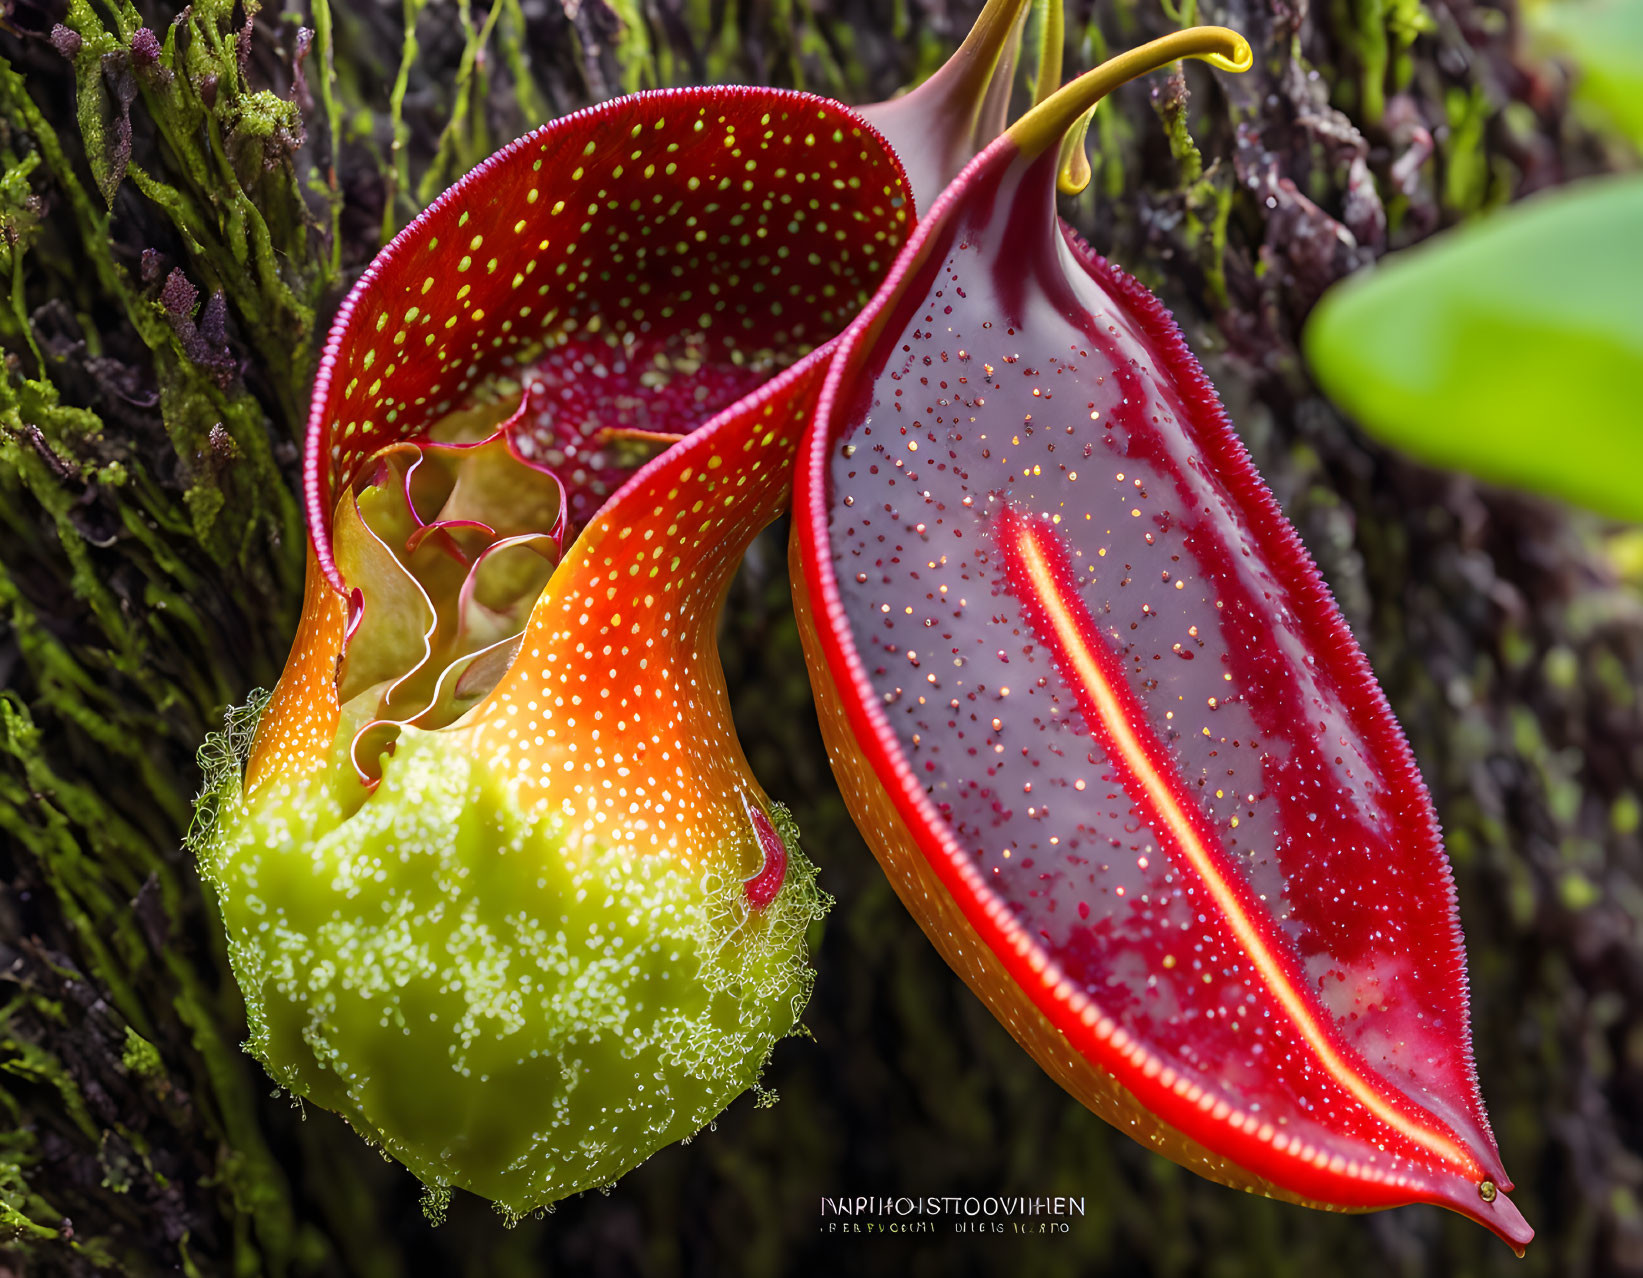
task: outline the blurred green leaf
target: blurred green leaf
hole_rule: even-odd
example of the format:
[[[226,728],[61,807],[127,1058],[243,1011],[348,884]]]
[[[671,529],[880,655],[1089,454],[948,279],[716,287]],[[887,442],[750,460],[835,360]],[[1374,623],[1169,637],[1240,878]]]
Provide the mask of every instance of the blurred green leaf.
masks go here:
[[[1643,148],[1643,3],[1638,0],[1540,0],[1525,6],[1525,19],[1533,40],[1543,50],[1562,56],[1574,64],[1577,74],[1575,95],[1606,113],[1633,141]]]
[[[1302,342],[1317,381],[1366,430],[1429,464],[1464,470],[1484,479],[1557,495],[1621,518],[1643,521],[1643,176],[1588,181],[1535,197],[1398,254],[1330,289],[1308,320]]]

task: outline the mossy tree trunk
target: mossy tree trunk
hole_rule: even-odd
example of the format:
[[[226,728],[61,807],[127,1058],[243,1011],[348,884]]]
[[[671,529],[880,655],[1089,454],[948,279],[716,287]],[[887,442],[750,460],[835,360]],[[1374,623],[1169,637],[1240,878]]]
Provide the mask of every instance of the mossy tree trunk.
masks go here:
[[[710,1135],[661,1154],[617,1187],[510,1230],[472,1198],[431,1230],[411,1176],[377,1158],[333,1115],[296,1109],[237,1048],[244,1022],[213,911],[184,852],[199,742],[251,688],[275,678],[295,620],[304,534],[294,496],[299,437],[319,334],[358,269],[439,189],[502,142],[552,115],[626,89],[716,79],[798,85],[860,102],[931,70],[969,24],[973,0],[435,0],[191,5],[4,0],[0,42],[0,813],[0,1274],[773,1273],[809,1265],[894,1273],[1025,1267],[1036,1273],[1342,1274],[1507,1272],[1510,1254],[1475,1226],[1428,1209],[1343,1219],[1234,1195],[1143,1153],[1060,1094],[940,963],[879,875],[835,794],[810,708],[777,536],[760,543],[734,593],[723,639],[747,751],[769,790],[792,805],[838,905],[822,938],[811,1040],[782,1045],[766,1078],[784,1097],[773,1111],[740,1101]],[[1322,565],[1411,735],[1447,828],[1471,947],[1478,1060],[1504,1152],[1541,1236],[1516,1274],[1643,1272],[1643,854],[1638,835],[1643,754],[1643,554],[1589,519],[1414,467],[1369,444],[1315,395],[1295,352],[1299,323],[1326,284],[1379,254],[1531,190],[1628,161],[1569,117],[1556,73],[1517,54],[1515,12],[1466,0],[1163,0],[1069,5],[1069,56],[1078,65],[1196,18],[1238,26],[1257,47],[1256,70],[1236,80],[1178,73],[1126,90],[1097,115],[1094,184],[1067,215],[1174,305],[1274,488]],[[826,1238],[818,1196],[888,1192],[1082,1194],[1089,1214],[1061,1239]]]

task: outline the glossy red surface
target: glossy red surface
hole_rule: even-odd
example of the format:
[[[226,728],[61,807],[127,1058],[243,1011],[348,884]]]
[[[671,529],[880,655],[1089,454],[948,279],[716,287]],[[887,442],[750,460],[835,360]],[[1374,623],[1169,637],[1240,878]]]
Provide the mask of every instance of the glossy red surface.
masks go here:
[[[1022,157],[1007,138],[976,160],[931,211],[873,304],[846,336],[797,476],[796,536],[820,645],[858,741],[918,844],[982,942],[998,953],[1076,1051],[1119,1078],[1142,1108],[1299,1199],[1351,1209],[1427,1199],[1464,1211],[1521,1248],[1532,1234],[1515,1210],[1481,1103],[1471,1057],[1464,958],[1453,887],[1431,804],[1399,728],[1302,545],[1261,482],[1174,324],[1147,291],[1087,250],[1054,217],[1054,157]]]

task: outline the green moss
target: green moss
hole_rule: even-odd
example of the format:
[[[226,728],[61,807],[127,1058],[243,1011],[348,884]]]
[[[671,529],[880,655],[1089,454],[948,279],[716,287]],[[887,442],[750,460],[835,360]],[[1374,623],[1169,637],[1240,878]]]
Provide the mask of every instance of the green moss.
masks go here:
[[[126,1029],[126,1045],[121,1060],[127,1070],[146,1079],[155,1080],[164,1078],[164,1065],[157,1048],[128,1025]]]
[[[1489,103],[1484,89],[1480,84],[1469,91],[1454,87],[1446,94],[1445,107],[1449,126],[1448,135],[1442,146],[1444,162],[1443,202],[1447,209],[1458,214],[1473,212],[1483,207],[1488,193],[1489,170],[1483,143],[1484,129],[1490,114]]]
[[[609,0],[609,6],[621,25],[613,47],[619,69],[622,92],[633,92],[656,84],[655,54],[643,7],[637,0]]]
[[[1408,51],[1419,36],[1435,31],[1435,22],[1421,0],[1341,0],[1335,5],[1338,28],[1347,36],[1350,53],[1359,70],[1355,83],[1342,76],[1338,88],[1356,90],[1342,95],[1344,105],[1354,106],[1366,123],[1378,125],[1384,112],[1387,90],[1401,91],[1408,86],[1412,65]]]
[[[247,86],[238,69],[236,5],[205,0],[175,26],[158,25],[163,53],[148,75],[134,69],[129,42],[142,20],[129,5],[106,11],[77,0],[65,16],[82,43],[61,77],[75,108],[65,131],[48,122],[53,90],[0,61],[4,302],[0,328],[9,356],[0,389],[0,613],[16,658],[0,706],[0,814],[18,864],[59,922],[53,940],[75,956],[59,977],[97,990],[126,1047],[115,1056],[163,1098],[186,1093],[194,1103],[174,1116],[182,1145],[222,1149],[220,1184],[238,1222],[219,1256],[239,1273],[282,1273],[300,1248],[286,1185],[265,1144],[256,1113],[261,1086],[235,1049],[233,992],[223,996],[209,950],[152,945],[132,905],[148,899],[160,927],[202,912],[198,891],[177,877],[176,837],[189,815],[191,740],[251,668],[274,661],[300,585],[302,533],[296,502],[275,461],[275,441],[298,429],[311,368],[315,305],[336,280],[337,255],[311,249],[325,229],[310,216],[284,145],[303,123],[293,102]],[[36,1028],[77,1013],[40,994],[14,1005],[0,1034],[0,1067],[21,1086],[52,1092],[89,1170],[73,1183],[120,1194],[162,1184],[140,1132],[122,1127],[116,1141],[93,1118],[76,1078],[85,1061],[54,1056]],[[231,338],[256,349],[257,391],[196,362],[130,250],[131,227],[156,238],[201,294],[224,293]],[[22,1250],[46,1249],[113,1266],[111,1246],[95,1235],[118,1216],[81,1215],[72,1239],[55,1226],[66,1212],[33,1196],[30,1147],[0,1146],[0,1200]],[[133,401],[87,394],[75,353],[36,340],[37,309],[48,301],[74,317],[85,360],[107,360],[138,388]],[[134,165],[122,148],[127,114],[152,142]],[[175,1092],[159,1065],[159,1043],[174,1051]],[[152,385],[158,403],[131,406]]]
[[[1569,871],[1559,880],[1558,889],[1559,899],[1564,908],[1572,912],[1577,912],[1590,908],[1603,898],[1600,888],[1584,875],[1577,871]]]
[[[389,100],[389,117],[391,138],[389,160],[382,174],[387,183],[381,232],[381,241],[387,244],[399,227],[399,200],[408,196],[412,188],[410,176],[410,156],[406,146],[410,134],[404,120],[404,104],[412,69],[418,55],[417,23],[429,0],[403,0],[403,38],[398,69]]]
[[[1162,125],[1186,203],[1183,225],[1183,241],[1192,251],[1205,276],[1208,294],[1214,305],[1225,308],[1229,303],[1225,267],[1228,227],[1234,198],[1229,175],[1219,162],[1206,171],[1201,154],[1188,126],[1188,102],[1185,93],[1154,95],[1154,110]],[[1096,120],[1103,118],[1098,110]]]
[[[57,1241],[61,1236],[59,1229],[34,1222],[4,1199],[0,1197],[0,1240],[13,1243],[31,1240]]]
[[[1580,676],[1579,660],[1573,650],[1560,644],[1549,649],[1542,661],[1542,674],[1552,687],[1566,691],[1576,686]]]

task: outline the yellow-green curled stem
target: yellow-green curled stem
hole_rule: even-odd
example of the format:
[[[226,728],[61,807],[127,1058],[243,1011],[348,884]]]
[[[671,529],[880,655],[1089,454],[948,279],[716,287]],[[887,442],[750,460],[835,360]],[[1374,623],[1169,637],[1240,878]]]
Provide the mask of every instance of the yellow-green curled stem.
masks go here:
[[[1243,72],[1253,66],[1253,53],[1246,38],[1224,27],[1205,26],[1186,29],[1160,38],[1116,56],[1074,80],[1030,110],[1005,132],[1025,155],[1038,155],[1056,145],[1074,124],[1112,90],[1129,81],[1188,57],[1199,58],[1224,71]]]

